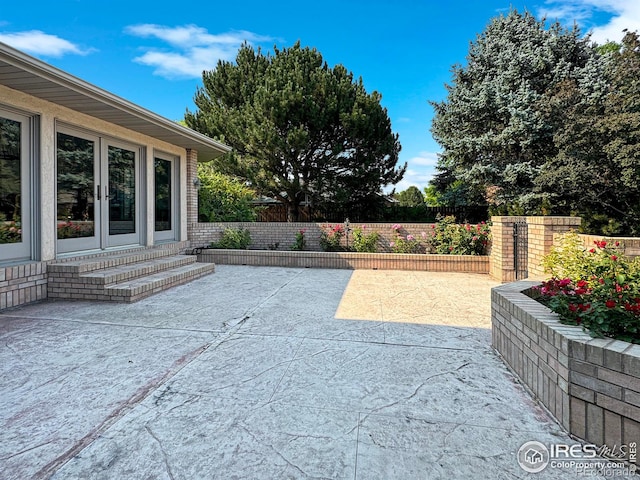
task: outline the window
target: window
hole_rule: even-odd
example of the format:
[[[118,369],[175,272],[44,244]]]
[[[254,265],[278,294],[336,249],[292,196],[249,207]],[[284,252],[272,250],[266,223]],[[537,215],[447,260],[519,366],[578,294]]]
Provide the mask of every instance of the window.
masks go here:
[[[31,159],[30,146],[31,118],[29,117],[0,109],[0,261],[26,259],[31,258],[31,229],[30,206],[31,199],[30,180],[30,163]]]

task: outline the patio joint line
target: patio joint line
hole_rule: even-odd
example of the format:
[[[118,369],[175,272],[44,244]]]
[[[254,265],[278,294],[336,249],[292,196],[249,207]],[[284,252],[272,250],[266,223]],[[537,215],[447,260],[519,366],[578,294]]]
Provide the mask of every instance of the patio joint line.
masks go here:
[[[71,447],[43,467],[34,475],[34,479],[49,479],[67,463],[88,447],[107,430],[121,419],[130,411],[138,405],[153,393],[160,387],[180,372],[184,368],[208,349],[211,343],[207,343],[184,355],[174,362],[169,370],[160,376],[153,379],[135,392],[132,396],[117,407],[99,424],[92,430],[78,441]]]
[[[304,339],[302,339],[291,360],[287,366],[287,367],[283,373],[272,393],[267,403],[267,404],[272,402],[273,398],[275,395],[281,384],[281,383],[287,374],[292,364],[296,359],[301,348],[304,342]]]

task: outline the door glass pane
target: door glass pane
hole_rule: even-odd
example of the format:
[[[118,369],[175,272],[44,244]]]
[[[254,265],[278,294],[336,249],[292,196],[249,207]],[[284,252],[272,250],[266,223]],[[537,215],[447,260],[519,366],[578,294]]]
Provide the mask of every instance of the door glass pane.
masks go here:
[[[108,151],[109,204],[109,235],[117,235],[135,233],[136,229],[135,202],[136,197],[135,158],[135,152],[120,148],[109,146]]]
[[[156,158],[155,161],[155,231],[168,231],[172,229],[171,220],[172,211],[171,206],[171,196],[172,198],[171,184],[172,180],[171,171],[172,162],[167,160]]]
[[[94,193],[95,189],[94,166],[94,152],[95,146],[93,141],[61,133],[57,133],[57,238],[61,239],[85,237],[92,237],[95,233],[95,206]]]
[[[0,117],[0,244],[13,243],[18,243],[22,241],[21,219],[22,215],[21,208],[21,122]]]

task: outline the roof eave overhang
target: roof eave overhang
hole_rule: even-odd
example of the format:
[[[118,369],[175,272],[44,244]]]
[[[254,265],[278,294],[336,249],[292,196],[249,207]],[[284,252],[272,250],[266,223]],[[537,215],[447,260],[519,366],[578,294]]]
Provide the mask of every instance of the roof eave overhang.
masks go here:
[[[230,151],[230,147],[126,100],[0,42],[0,84],[25,93],[66,107],[71,109],[186,149],[198,150],[198,161],[208,161]]]

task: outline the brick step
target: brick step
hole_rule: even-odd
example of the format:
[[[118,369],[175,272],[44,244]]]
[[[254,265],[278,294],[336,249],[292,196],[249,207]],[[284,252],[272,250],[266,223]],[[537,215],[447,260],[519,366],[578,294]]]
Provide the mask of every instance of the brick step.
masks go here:
[[[133,302],[153,294],[167,289],[177,285],[183,284],[215,271],[215,265],[210,263],[193,263],[189,265],[185,265],[145,276],[118,283],[104,288],[105,300],[128,302]]]
[[[192,255],[172,255],[134,263],[128,263],[114,267],[95,270],[81,274],[77,277],[81,282],[94,285],[103,285],[108,286],[112,284],[153,274],[166,270],[196,263],[196,257]]]
[[[87,272],[147,261],[168,256],[178,254],[178,248],[173,249],[169,248],[151,248],[147,249],[141,249],[138,251],[131,251],[120,253],[112,253],[104,256],[94,257],[70,261],[61,261],[47,265],[47,271],[51,273],[64,273],[81,274]]]

